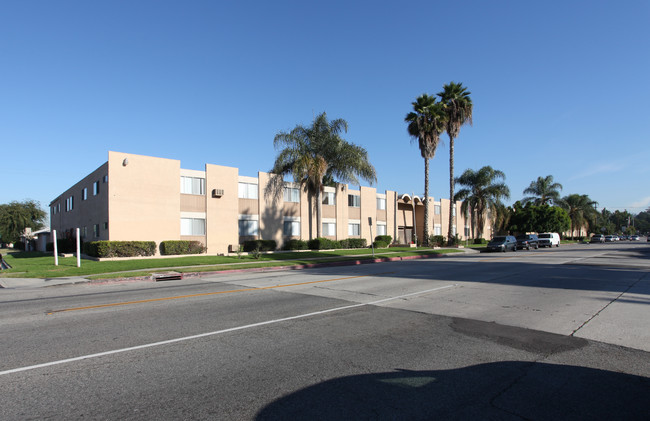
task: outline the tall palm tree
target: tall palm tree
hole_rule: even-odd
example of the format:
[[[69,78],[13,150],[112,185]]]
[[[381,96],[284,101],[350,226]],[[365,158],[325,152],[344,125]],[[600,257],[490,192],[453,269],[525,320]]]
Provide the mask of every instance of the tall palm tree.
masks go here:
[[[437,146],[439,142],[440,136],[444,130],[445,114],[440,102],[436,102],[436,97],[423,94],[416,99],[412,104],[413,110],[406,115],[405,120],[408,124],[407,130],[412,139],[417,139],[419,148],[425,164],[424,199],[425,204],[423,245],[428,246],[429,234],[429,160],[434,157]]]
[[[347,132],[348,123],[342,119],[328,120],[325,111],[317,116],[309,127],[298,125],[289,132],[279,132],[274,139],[274,145],[279,151],[271,172],[276,175],[273,182],[269,185],[277,193],[284,184],[284,176],[292,175],[295,182],[300,183],[308,192],[312,196],[316,196],[317,237],[321,237],[322,222],[322,193],[324,185],[324,180],[336,180],[341,183],[358,184],[360,178],[372,184],[376,181],[376,171],[369,161],[367,152],[364,148],[348,142],[341,137],[341,132]]]
[[[454,200],[462,201],[461,210],[465,215],[471,214],[472,236],[474,236],[474,227],[476,227],[478,234],[476,238],[482,237],[486,214],[490,211],[496,214],[497,204],[503,199],[508,199],[510,196],[509,188],[501,180],[505,180],[505,175],[502,171],[493,169],[491,166],[485,166],[475,172],[469,168],[459,177],[455,181],[459,184],[466,187],[459,190],[455,195]]]
[[[532,195],[523,198],[522,203],[527,204],[525,203],[532,202],[536,205],[547,205],[558,204],[560,200],[560,191],[564,187],[559,183],[554,183],[552,174],[545,177],[538,177],[536,181],[531,182],[528,188],[526,188],[522,193]]]
[[[597,203],[589,198],[588,195],[572,194],[567,196],[566,196],[559,201],[560,206],[566,210],[571,221],[571,235],[572,237],[576,226],[582,228],[582,226],[591,219],[593,214],[596,213],[595,207]]]
[[[437,94],[444,105],[446,116],[447,116],[445,128],[449,136],[450,156],[450,202],[449,217],[448,240],[449,244],[453,244],[452,231],[454,216],[453,208],[455,204],[454,199],[454,139],[458,137],[461,126],[472,123],[473,104],[470,95],[471,93],[460,83],[455,83],[453,81],[443,86],[443,91]]]

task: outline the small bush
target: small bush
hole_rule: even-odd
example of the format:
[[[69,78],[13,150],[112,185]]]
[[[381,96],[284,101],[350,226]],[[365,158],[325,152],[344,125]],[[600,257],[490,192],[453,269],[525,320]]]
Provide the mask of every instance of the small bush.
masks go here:
[[[444,236],[440,235],[431,235],[429,239],[429,242],[430,246],[434,246],[441,247],[445,245],[446,245],[446,239]]]
[[[367,240],[363,238],[354,238],[352,239],[348,239],[349,248],[355,249],[356,248],[366,248],[367,246]]]
[[[488,242],[489,241],[483,238],[477,238],[473,240],[473,244],[478,245],[486,245]]]
[[[319,237],[308,241],[308,248],[312,250],[319,250],[334,249],[341,248],[341,244],[337,241]]]
[[[277,244],[275,240],[248,240],[243,243],[243,252],[252,252],[256,250],[258,251],[273,251],[277,249]]]
[[[156,243],[152,241],[93,241],[95,242],[83,243],[83,252],[87,255],[97,257],[124,257],[147,256],[155,255],[156,249]]]
[[[170,240],[161,242],[160,247],[160,251],[161,255],[176,255],[199,254],[203,253],[205,249],[204,245],[199,241],[175,240]]]
[[[295,239],[291,239],[291,240],[286,241],[283,246],[284,251],[285,250],[307,250],[308,248],[307,242],[302,240]]]
[[[376,248],[385,248],[389,246],[391,244],[392,240],[392,236],[388,235],[378,235],[380,236],[376,236],[373,245]]]

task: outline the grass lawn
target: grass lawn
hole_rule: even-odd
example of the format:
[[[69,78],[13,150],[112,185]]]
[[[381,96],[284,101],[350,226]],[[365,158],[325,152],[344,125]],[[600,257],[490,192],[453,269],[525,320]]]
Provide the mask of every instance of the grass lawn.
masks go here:
[[[59,265],[55,267],[53,255],[36,252],[24,252],[0,250],[6,262],[13,268],[0,272],[0,277],[48,278],[81,276],[98,279],[140,276],[145,276],[158,271],[196,272],[226,270],[245,267],[250,268],[295,265],[324,262],[366,259],[372,258],[372,250],[368,249],[292,252],[261,254],[257,260],[251,255],[233,256],[210,256],[198,255],[179,257],[109,261],[95,261],[82,259],[80,268],[76,268],[76,257],[59,257]],[[395,257],[428,254],[438,254],[460,252],[456,249],[441,249],[437,250],[405,248],[376,249],[375,257]]]

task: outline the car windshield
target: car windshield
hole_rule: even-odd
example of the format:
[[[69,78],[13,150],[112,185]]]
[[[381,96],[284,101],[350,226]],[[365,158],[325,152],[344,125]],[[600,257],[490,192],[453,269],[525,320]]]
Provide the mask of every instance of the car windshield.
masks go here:
[[[502,236],[500,237],[494,237],[492,240],[492,242],[504,242],[506,239],[507,238]]]
[[[549,234],[541,234],[540,233],[539,238],[551,238],[551,235]]]

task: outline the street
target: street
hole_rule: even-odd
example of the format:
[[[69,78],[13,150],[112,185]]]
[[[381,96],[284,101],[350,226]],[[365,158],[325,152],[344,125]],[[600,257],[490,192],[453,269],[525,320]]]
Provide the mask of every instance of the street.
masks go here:
[[[650,243],[623,243],[564,246],[558,248],[502,253],[461,254],[421,260],[265,273],[242,273],[166,282],[0,289],[0,418],[4,420],[43,419],[505,419],[555,420],[560,419],[650,419]]]

